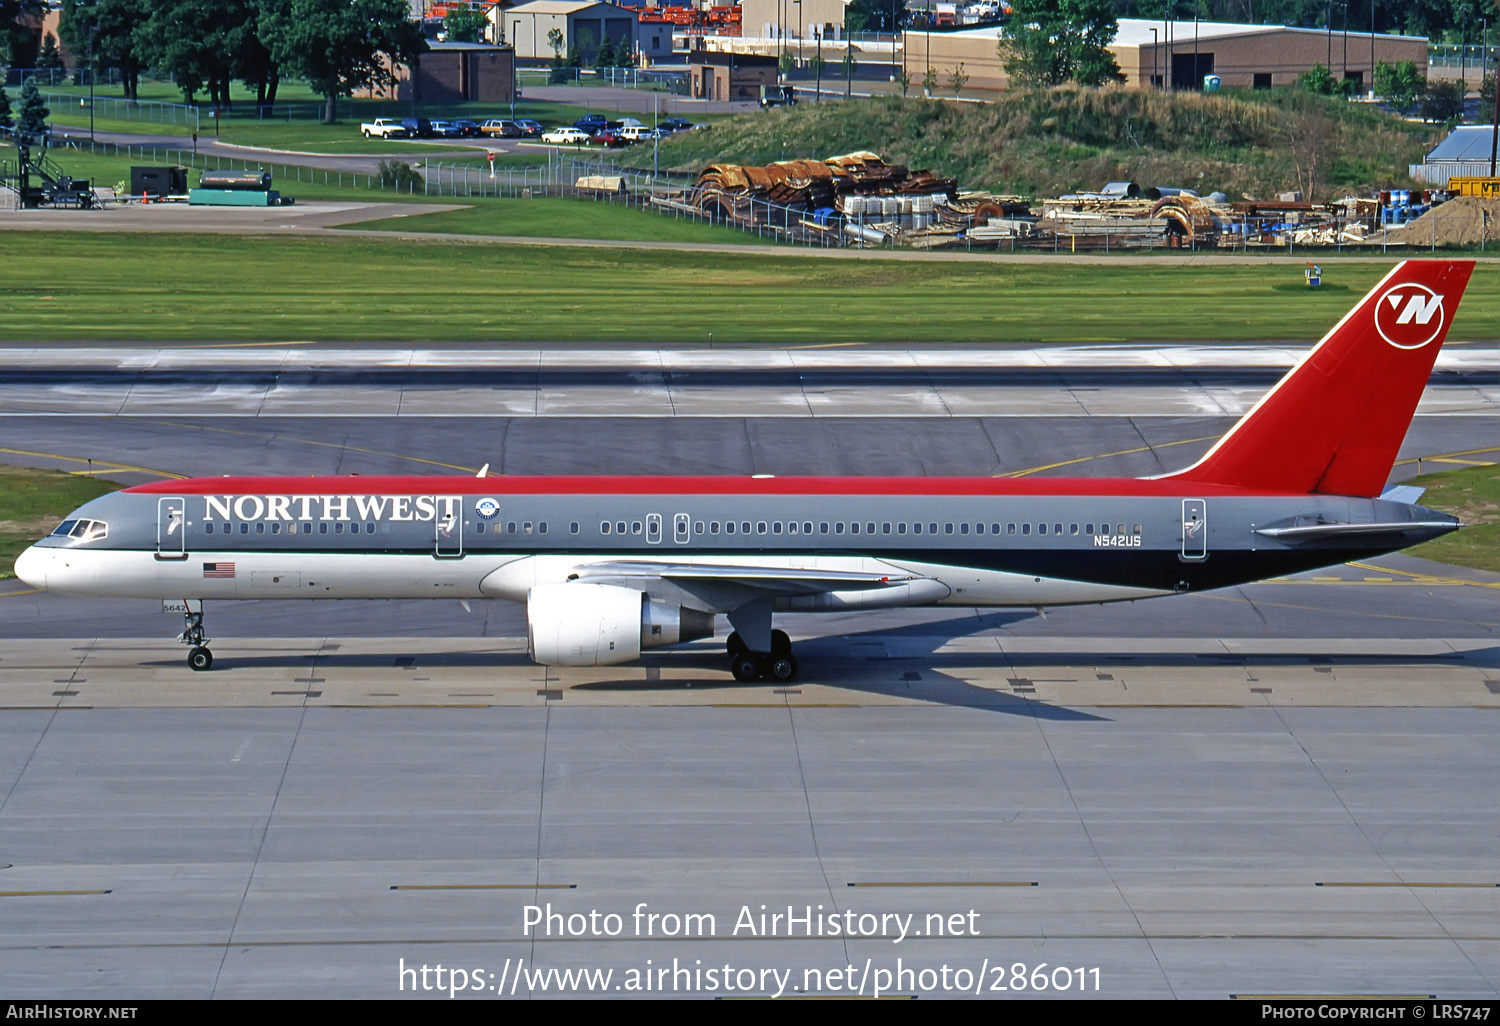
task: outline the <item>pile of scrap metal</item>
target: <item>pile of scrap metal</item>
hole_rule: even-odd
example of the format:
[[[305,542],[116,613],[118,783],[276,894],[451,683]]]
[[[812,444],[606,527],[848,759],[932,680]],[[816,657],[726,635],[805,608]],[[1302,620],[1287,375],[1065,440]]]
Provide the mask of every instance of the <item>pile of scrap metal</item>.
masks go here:
[[[765,226],[795,237],[837,231],[837,223],[855,208],[861,221],[869,215],[865,201],[879,202],[882,217],[889,207],[892,217],[912,216],[915,199],[948,200],[957,194],[956,181],[924,170],[913,172],[904,166],[888,164],[875,153],[859,152],[823,160],[793,160],[756,167],[727,164],[712,164],[699,175],[690,204],[701,212],[747,227]]]
[[[1296,199],[1286,198],[1273,201],[1245,201],[1232,204],[1233,222],[1227,230],[1233,234],[1235,244],[1248,248],[1258,246],[1314,245],[1357,244],[1367,242],[1376,228],[1380,210],[1377,200],[1352,197],[1326,204],[1318,204],[1302,201],[1298,193]]]
[[[1190,190],[1156,187],[1144,189],[1134,182],[1114,182],[1099,192],[1070,194],[1044,202],[1043,212],[1030,236],[1030,242],[1066,246],[1072,250],[1143,247],[1211,247],[1217,245],[1224,228],[1226,210],[1220,193],[1205,199]]]

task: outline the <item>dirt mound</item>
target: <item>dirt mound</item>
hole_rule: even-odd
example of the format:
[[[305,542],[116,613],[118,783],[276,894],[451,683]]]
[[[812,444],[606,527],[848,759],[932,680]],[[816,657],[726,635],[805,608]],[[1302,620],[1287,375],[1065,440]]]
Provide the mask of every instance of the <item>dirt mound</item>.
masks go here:
[[[1472,245],[1500,243],[1500,199],[1464,196],[1456,198],[1439,205],[1402,227],[1389,232],[1386,240],[1414,246],[1431,245]]]

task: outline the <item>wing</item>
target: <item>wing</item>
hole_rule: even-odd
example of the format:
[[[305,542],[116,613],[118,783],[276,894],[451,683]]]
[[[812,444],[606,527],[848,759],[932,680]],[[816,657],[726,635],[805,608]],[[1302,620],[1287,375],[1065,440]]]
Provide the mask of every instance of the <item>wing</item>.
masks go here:
[[[919,579],[918,575],[893,569],[889,572],[861,572],[769,566],[751,566],[724,564],[696,564],[644,561],[611,561],[581,565],[574,570],[578,579],[601,583],[605,580],[628,584],[632,579],[643,584],[650,580],[666,580],[690,591],[707,591],[727,587],[747,588],[769,595],[800,595],[826,592],[877,589],[906,584]]]

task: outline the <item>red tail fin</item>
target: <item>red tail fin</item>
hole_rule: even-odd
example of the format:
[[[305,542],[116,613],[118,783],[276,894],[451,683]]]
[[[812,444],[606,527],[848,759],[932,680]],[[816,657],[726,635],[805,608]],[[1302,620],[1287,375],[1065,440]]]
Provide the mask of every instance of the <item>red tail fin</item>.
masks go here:
[[[1474,261],[1405,261],[1384,278],[1341,321],[1194,466],[1170,477],[1176,479],[1273,491],[1374,497],[1382,490],[1474,266]]]

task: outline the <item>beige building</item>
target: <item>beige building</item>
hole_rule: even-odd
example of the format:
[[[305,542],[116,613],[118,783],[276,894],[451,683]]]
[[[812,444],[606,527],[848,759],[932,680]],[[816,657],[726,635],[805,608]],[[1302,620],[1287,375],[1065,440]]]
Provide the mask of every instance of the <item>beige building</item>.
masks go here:
[[[842,38],[845,12],[849,0],[746,0],[741,0],[741,35],[748,37],[793,40],[798,38],[812,40],[820,35],[826,39]]]
[[[1320,63],[1330,68],[1336,79],[1351,78],[1362,92],[1371,88],[1373,64],[1411,60],[1426,74],[1427,40],[1422,37],[1337,32],[1272,25],[1120,19],[1118,35],[1109,48],[1130,86],[1150,88],[1201,89],[1206,75],[1218,75],[1223,88],[1270,88],[1295,84],[1298,76]],[[953,71],[961,64],[968,79],[964,93],[996,92],[1009,86],[998,51],[999,25],[948,33],[909,31],[903,34],[906,72],[917,90],[929,66],[938,72],[938,92],[948,92]]]
[[[533,0],[508,9],[495,9],[491,16],[508,42],[514,46],[517,57],[521,62],[534,64],[552,60],[554,52],[548,40],[549,33],[556,30],[562,33],[562,53],[575,44],[585,64],[591,63],[601,44],[606,38],[617,45],[623,39],[630,39],[633,50],[653,60],[672,53],[670,28],[661,24],[641,26],[635,11],[614,4],[584,0]]]

